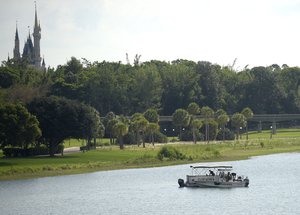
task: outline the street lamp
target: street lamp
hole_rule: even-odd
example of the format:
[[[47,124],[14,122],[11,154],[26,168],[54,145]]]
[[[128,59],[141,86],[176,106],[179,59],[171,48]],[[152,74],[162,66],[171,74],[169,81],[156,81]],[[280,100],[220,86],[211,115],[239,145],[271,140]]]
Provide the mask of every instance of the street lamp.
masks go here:
[[[242,139],[242,127],[240,127],[240,139]]]
[[[272,130],[272,126],[270,126],[270,139],[272,139],[272,132],[273,134]]]

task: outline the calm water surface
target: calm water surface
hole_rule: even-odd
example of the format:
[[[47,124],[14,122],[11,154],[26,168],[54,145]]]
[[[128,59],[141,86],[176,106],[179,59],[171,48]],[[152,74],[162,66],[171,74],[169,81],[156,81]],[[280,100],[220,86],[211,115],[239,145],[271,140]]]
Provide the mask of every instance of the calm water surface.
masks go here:
[[[206,214],[300,214],[300,153],[289,153],[256,157],[248,160],[231,162],[222,162],[222,164],[232,164],[237,174],[248,175],[250,179],[249,188],[220,189],[214,188],[178,188],[177,179],[183,178],[190,173],[189,165],[142,169],[121,170],[100,172],[86,174],[13,181],[0,182],[0,214],[76,214],[99,214],[103,215],[124,214]]]

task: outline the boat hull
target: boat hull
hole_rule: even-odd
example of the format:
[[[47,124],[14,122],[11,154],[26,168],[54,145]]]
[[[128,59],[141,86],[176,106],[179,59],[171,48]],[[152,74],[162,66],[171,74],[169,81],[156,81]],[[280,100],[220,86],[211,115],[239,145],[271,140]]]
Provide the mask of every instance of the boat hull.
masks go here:
[[[226,188],[243,187],[248,187],[249,183],[248,184],[245,182],[223,182],[219,183],[195,183],[191,184],[189,183],[185,183],[185,186],[188,187],[192,187],[209,188],[213,188],[211,187],[218,188]]]
[[[227,188],[244,187],[248,187],[249,185],[249,179],[237,180],[228,180],[230,181],[220,179],[218,176],[214,177],[206,176],[187,176],[187,180],[185,183],[183,179],[178,179],[178,183],[180,187],[193,187],[208,188],[212,187],[213,188]]]

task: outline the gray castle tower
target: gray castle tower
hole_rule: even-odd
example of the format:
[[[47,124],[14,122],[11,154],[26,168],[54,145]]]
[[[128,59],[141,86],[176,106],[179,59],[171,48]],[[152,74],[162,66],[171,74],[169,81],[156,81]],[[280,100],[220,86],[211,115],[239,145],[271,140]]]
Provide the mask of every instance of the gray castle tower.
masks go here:
[[[41,69],[45,69],[45,63],[44,59],[42,60],[40,52],[40,51],[41,29],[40,24],[38,21],[37,14],[37,9],[35,4],[35,13],[34,28],[32,36],[33,36],[33,42],[30,35],[30,31],[29,29],[29,34],[27,39],[25,42],[23,50],[22,57],[20,55],[20,51],[19,49],[20,45],[18,32],[18,28],[16,26],[15,40],[14,55],[14,59],[15,61],[19,61],[21,60],[25,61],[30,65],[34,66],[36,68]]]
[[[20,44],[19,39],[17,26],[16,26],[15,41],[15,46],[13,52],[13,58],[17,60],[21,59],[20,58],[20,49],[19,51]]]
[[[40,48],[41,30],[40,24],[38,24],[37,16],[37,12],[36,5],[35,6],[35,20],[33,36],[34,40],[34,59],[33,59],[35,67],[40,68],[41,66]]]

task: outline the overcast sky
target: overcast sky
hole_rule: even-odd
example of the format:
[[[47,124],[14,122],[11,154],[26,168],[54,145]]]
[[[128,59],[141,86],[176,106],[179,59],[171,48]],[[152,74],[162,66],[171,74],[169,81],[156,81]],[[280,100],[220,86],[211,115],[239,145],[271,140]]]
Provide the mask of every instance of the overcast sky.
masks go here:
[[[37,0],[38,17],[41,25],[41,55],[45,57],[46,64],[55,67],[60,64],[64,64],[73,56],[80,58],[85,58],[91,61],[119,61],[126,62],[126,54],[127,52],[132,63],[135,54],[142,54],[141,61],[156,60],[172,61],[180,58],[196,61],[208,61],[222,65],[229,65],[237,58],[236,69],[241,69],[248,63],[250,67],[257,66],[266,66],[275,63],[281,65],[285,63],[291,66],[300,66],[300,0],[145,0]],[[0,60],[6,60],[8,55],[13,56],[14,39],[16,20],[18,21],[19,36],[21,44],[20,49],[23,50],[24,42],[28,34],[28,25],[32,31],[34,20],[34,0],[0,0],[0,24],[1,28],[0,41]]]

